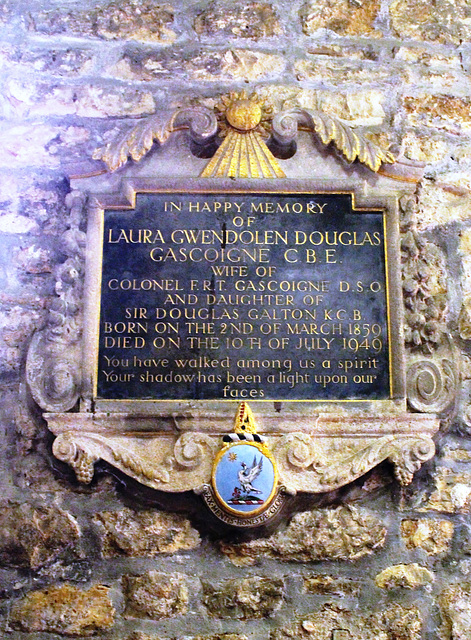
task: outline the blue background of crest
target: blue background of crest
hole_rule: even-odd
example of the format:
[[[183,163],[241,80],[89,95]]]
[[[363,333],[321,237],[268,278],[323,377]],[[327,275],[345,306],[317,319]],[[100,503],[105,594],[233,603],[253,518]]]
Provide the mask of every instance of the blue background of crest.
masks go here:
[[[258,461],[263,456],[263,463],[262,470],[252,484],[257,489],[263,493],[257,494],[252,494],[266,502],[272,492],[275,480],[275,472],[273,464],[270,459],[263,454],[254,446],[245,443],[232,446],[228,450],[222,457],[217,465],[215,473],[215,486],[220,496],[225,503],[232,509],[243,512],[250,512],[261,508],[263,504],[240,505],[227,504],[232,499],[234,488],[237,487],[241,488],[238,478],[238,473],[241,469],[241,463],[244,462],[250,468],[253,464],[254,455]],[[229,460],[229,453],[236,453],[238,458],[234,461]]]

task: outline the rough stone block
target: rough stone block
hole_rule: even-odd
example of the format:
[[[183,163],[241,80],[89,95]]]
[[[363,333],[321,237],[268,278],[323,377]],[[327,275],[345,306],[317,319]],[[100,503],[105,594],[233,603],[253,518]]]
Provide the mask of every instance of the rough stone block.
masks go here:
[[[383,124],[386,118],[386,114],[382,106],[386,99],[384,93],[376,89],[363,89],[352,91],[330,91],[295,88],[285,85],[278,86],[269,85],[260,87],[258,95],[266,100],[267,104],[273,106],[276,110],[297,108],[318,109],[346,121],[350,126],[373,126]]]
[[[443,130],[457,134],[462,131],[469,132],[471,128],[471,99],[467,97],[458,97],[446,95],[430,95],[429,93],[415,96],[404,96],[403,103],[407,116],[408,120],[411,124],[425,126],[439,130]]]
[[[143,55],[139,53],[125,54],[122,59],[107,70],[110,75],[125,80],[152,81],[173,78],[180,76],[192,79],[196,81],[241,80],[253,81],[273,77],[283,72],[285,68],[285,62],[280,56],[247,49],[230,49],[222,51],[195,51],[191,56],[187,55],[176,64],[175,58],[155,53]]]
[[[196,34],[208,37],[221,36],[229,37],[246,38],[257,40],[282,34],[282,28],[280,22],[272,5],[268,3],[258,2],[251,2],[247,3],[212,3],[209,8],[198,15],[194,23]]]
[[[200,55],[194,57],[185,64],[185,68],[191,77],[195,80],[209,81],[223,79],[253,81],[272,77],[281,74],[285,68],[285,62],[282,57],[275,55],[254,50],[240,49],[230,49],[222,52],[204,52]]]
[[[56,260],[55,254],[49,249],[38,244],[34,244],[26,248],[18,250],[14,258],[14,263],[22,272],[29,274],[39,274],[52,273]]]
[[[50,147],[61,131],[58,127],[37,124],[32,126],[24,125],[14,126],[3,131],[0,135],[0,166],[11,169],[15,168],[19,169],[27,167],[40,167],[55,168],[59,166],[59,158],[55,156],[51,152]],[[12,232],[15,232],[15,225],[12,225]]]
[[[40,33],[51,35],[68,35],[99,38],[109,40],[127,39],[162,44],[172,44],[176,36],[173,30],[174,11],[170,5],[160,5],[150,1],[125,0],[124,2],[112,2],[90,11],[68,11],[60,9],[39,12],[30,14],[29,28]]]
[[[374,28],[374,22],[379,15],[380,4],[379,0],[370,0],[353,4],[347,0],[311,0],[302,7],[300,14],[304,34],[311,35],[320,29],[327,29],[344,36],[359,35],[374,37],[380,37],[382,33]]]
[[[453,535],[454,529],[453,523],[447,520],[443,520],[426,518],[421,519],[405,520],[401,521],[401,535],[408,549],[420,548],[430,555],[447,552]]]
[[[180,515],[153,511],[136,512],[125,508],[119,511],[102,512],[95,515],[93,519],[99,525],[101,533],[102,551],[104,557],[113,557],[126,556],[141,557],[154,556],[164,553],[174,553],[178,551],[196,548],[200,543],[200,539],[196,530],[192,528],[189,521]]]
[[[390,7],[391,24],[396,35],[404,39],[412,39],[438,43],[459,45],[464,41],[471,40],[471,7],[468,0],[455,0],[451,2],[447,0],[437,0],[433,3],[423,2],[417,2],[417,0],[395,0]]]
[[[0,24],[4,24],[7,23],[11,15],[11,2],[8,1],[10,0],[2,0],[0,3]]]
[[[439,601],[441,612],[442,624],[440,637],[444,640],[469,640],[471,627],[471,584],[468,583],[464,584],[455,584],[451,585],[440,594]]]
[[[294,68],[297,79],[301,81],[306,80],[318,82],[326,81],[336,84],[340,84],[348,82],[361,83],[361,84],[368,83],[382,82],[386,80],[391,80],[391,74],[397,78],[397,74],[392,73],[390,69],[378,66],[373,63],[357,62],[346,62],[342,60],[323,59],[305,59],[296,61]]]
[[[390,605],[377,614],[365,611],[361,615],[356,612],[342,608],[334,604],[326,604],[318,611],[307,615],[273,632],[270,640],[284,640],[295,638],[299,640],[331,640],[335,638],[334,632],[344,631],[348,640],[420,640],[421,635],[422,621],[419,611],[416,607],[403,607],[399,605]]]
[[[285,531],[277,532],[267,539],[262,538],[239,544],[221,543],[221,549],[235,565],[254,565],[258,557],[266,556],[279,559],[283,561],[306,562],[331,559],[354,560],[372,553],[384,545],[387,531],[380,520],[363,510],[345,507],[339,507],[335,509],[324,509],[296,514]],[[342,530],[342,535],[337,534]]]
[[[376,48],[375,43],[366,43],[365,42],[352,44],[341,43],[342,45],[330,43],[309,44],[306,48],[306,53],[311,55],[335,58],[346,58],[349,60],[368,60],[373,61],[378,60],[381,50]]]
[[[195,636],[185,635],[183,640],[248,640],[247,636],[243,635],[228,633],[222,633],[220,634],[211,635],[199,636],[201,635]],[[137,631],[126,637],[126,640],[166,640],[160,636],[149,634],[143,632]]]
[[[433,573],[416,563],[409,564],[401,564],[388,567],[379,573],[376,577],[375,582],[378,587],[383,589],[390,590],[401,588],[414,589],[424,586],[433,582],[435,578]]]
[[[437,163],[443,160],[449,154],[453,152],[453,147],[450,142],[438,136],[441,134],[425,134],[415,131],[407,131],[402,139],[402,152],[406,158],[420,162],[424,162],[428,164]]]
[[[51,74],[63,77],[77,76],[91,71],[93,66],[93,55],[90,51],[78,49],[50,49],[52,50],[17,48],[6,47],[0,49],[0,62],[6,65],[14,65],[16,70],[23,69],[26,71],[31,71]]]
[[[340,578],[333,576],[321,574],[316,575],[306,576],[303,579],[304,590],[308,593],[319,595],[333,595],[341,597],[352,597],[358,595],[360,590],[360,584],[357,580],[346,578]]]
[[[409,65],[419,66],[423,72],[424,68],[429,68],[442,70],[446,69],[461,70],[462,68],[461,56],[456,53],[439,51],[422,46],[413,46],[401,45],[394,54],[394,59]]]
[[[12,114],[24,117],[62,116],[73,115],[84,117],[97,118],[119,116],[135,116],[149,114],[155,110],[155,104],[151,93],[127,87],[115,88],[96,85],[52,85],[48,83],[25,82],[13,80],[8,83],[5,96],[10,105]]]
[[[0,510],[0,562],[4,565],[37,569],[51,563],[67,550],[71,551],[73,556],[78,557],[79,553],[78,545],[80,538],[80,531],[77,523],[74,518],[57,507],[34,507],[29,504],[3,503]]]
[[[447,513],[469,513],[471,506],[471,474],[466,472],[457,472],[447,468],[439,468],[434,479],[436,489],[432,493],[426,504],[419,510],[424,511],[430,511],[430,510]]]
[[[419,191],[419,210],[417,216],[418,230],[430,229],[458,221],[469,221],[471,218],[471,194],[467,194],[465,188],[461,187],[459,177],[455,177],[451,175],[442,175],[439,182],[428,180],[423,181]],[[445,189],[444,184],[449,185]]]
[[[255,576],[243,579],[231,579],[219,584],[215,584],[207,582],[203,582],[204,603],[211,615],[221,618],[251,619],[264,618],[271,616],[282,605],[284,598],[284,584],[282,579]]]
[[[0,370],[12,372],[17,372],[23,363],[28,340],[31,336],[34,330],[42,326],[46,312],[27,309],[25,309],[20,306],[15,306],[7,310],[0,311],[0,333],[1,337],[0,348]],[[0,228],[6,217],[18,224],[18,217],[10,216],[2,216],[0,219]]]
[[[126,600],[125,618],[147,618],[159,620],[165,618],[174,617],[186,613],[188,600],[188,582],[187,577],[179,573],[167,574],[154,571],[150,571],[145,574],[138,576],[123,576],[123,582]]]
[[[29,593],[21,600],[13,605],[10,616],[9,623],[13,629],[28,632],[41,632],[58,633],[70,636],[88,636],[93,635],[97,632],[106,630],[113,626],[115,610],[109,596],[109,589],[102,585],[95,585],[86,591],[77,588],[69,584],[65,584],[59,587],[54,587]]]

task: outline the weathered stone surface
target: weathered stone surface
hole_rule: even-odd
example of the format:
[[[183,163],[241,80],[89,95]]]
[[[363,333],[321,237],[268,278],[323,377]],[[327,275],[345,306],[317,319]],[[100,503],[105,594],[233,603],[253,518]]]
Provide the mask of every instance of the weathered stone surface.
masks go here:
[[[9,169],[17,169],[29,167],[36,167],[54,169],[60,166],[61,160],[65,157],[69,159],[72,153],[79,153],[83,156],[82,144],[90,138],[90,131],[82,127],[70,126],[52,126],[32,122],[32,123],[8,127],[0,133],[0,166]]]
[[[433,135],[419,133],[415,131],[407,131],[402,140],[402,151],[404,156],[409,159],[429,164],[439,162],[445,158],[448,154],[452,152],[452,146],[448,141]]]
[[[80,539],[80,532],[77,522],[69,514],[54,506],[34,507],[30,504],[4,503],[0,507],[0,563],[7,566],[27,567],[35,569],[48,564],[55,560],[67,550],[72,550],[72,555],[79,556],[77,546]]]
[[[447,513],[469,513],[471,505],[471,474],[466,472],[457,472],[450,469],[440,467],[434,477],[435,489],[426,503],[420,510],[423,511],[435,511]]]
[[[458,322],[460,337],[465,340],[471,339],[471,230],[465,229],[460,235],[459,251],[462,257],[462,268],[461,283],[464,296]]]
[[[167,574],[154,571],[150,571],[140,576],[123,576],[123,586],[126,598],[125,618],[143,618],[158,619],[173,617],[186,613],[188,600],[188,584],[187,577],[179,573]]]
[[[374,61],[379,59],[379,53],[373,43],[357,43],[353,45],[342,43],[342,45],[330,43],[309,44],[306,48],[306,53],[317,56],[322,56],[334,58],[347,58],[350,60],[369,60]]]
[[[59,134],[59,128],[46,125],[26,126],[28,125],[18,125],[5,130],[0,135],[0,166],[11,168],[21,168],[29,166],[37,166],[54,168],[59,166],[59,158],[54,156],[50,150],[50,146]]]
[[[411,38],[417,40],[448,44],[460,44],[471,39],[471,8],[467,0],[437,0],[433,3],[421,2],[414,0],[395,0],[390,6],[391,23],[394,30],[398,36],[406,39]]]
[[[446,54],[439,51],[430,51],[428,48],[401,46],[395,55],[395,61],[401,63],[401,71],[405,84],[415,85],[416,89],[424,88],[428,94],[438,94],[443,93],[453,95],[459,85],[468,81],[463,71],[461,56],[454,54]]]
[[[464,299],[460,312],[458,320],[459,333],[460,337],[464,340],[471,340],[471,295],[467,295]]]
[[[102,585],[95,585],[85,591],[68,584],[62,586],[31,592],[12,607],[9,623],[13,629],[30,632],[40,632],[59,633],[72,636],[89,636],[94,634],[98,631],[106,630],[113,626],[115,611],[109,596],[109,589]]]
[[[161,5],[146,1],[128,0],[123,2],[111,2],[104,6],[86,12],[57,10],[44,11],[30,14],[29,28],[38,32],[50,35],[60,34],[89,37],[95,37],[107,40],[126,39],[163,44],[170,44],[175,40],[176,34],[172,29],[174,16],[173,8],[168,5]]]
[[[372,63],[369,65],[364,62],[345,62],[341,60],[304,59],[296,61],[294,67],[296,76],[298,80],[310,80],[318,82],[327,81],[334,83],[354,82],[359,83],[367,83],[380,82],[391,78],[391,70],[384,67],[380,67]]]
[[[99,525],[101,532],[102,552],[105,557],[131,556],[138,557],[153,556],[164,553],[174,553],[180,550],[195,549],[200,543],[200,539],[196,530],[192,528],[189,521],[180,515],[153,511],[136,512],[126,508],[119,511],[102,512],[95,515],[93,519]]]
[[[226,633],[219,634],[207,636],[197,636],[189,638],[189,640],[248,640],[247,636],[238,634]]]
[[[0,62],[6,65],[15,65],[16,69],[22,68],[39,72],[45,72],[59,76],[75,76],[90,72],[93,66],[93,55],[90,51],[77,49],[53,49],[49,50],[35,49],[30,50],[23,48],[14,49],[9,47],[7,48],[0,48]]]
[[[165,639],[160,636],[154,635],[150,635],[146,633],[139,631],[137,631],[130,634],[130,635],[126,637],[126,640],[163,640]]]
[[[58,116],[75,115],[83,117],[104,117],[142,115],[151,113],[156,109],[151,93],[127,88],[111,88],[103,86],[85,85],[68,86],[70,85],[52,86],[48,83],[22,82],[15,80],[9,82],[5,95],[11,106],[11,111],[20,116]]]
[[[258,94],[270,105],[274,107],[275,111],[300,107],[310,109],[318,109],[346,121],[350,126],[370,126],[379,125],[384,122],[386,115],[382,105],[386,101],[383,93],[375,89],[363,89],[353,92],[340,92],[294,88],[290,86],[277,86],[269,85],[259,87]]]
[[[447,51],[446,53],[442,51],[428,48],[421,46],[413,46],[401,45],[394,54],[395,60],[406,63],[408,65],[415,65],[423,71],[424,67],[429,68],[433,68],[441,70],[451,69],[456,70],[462,70],[461,56],[456,53]]]
[[[467,97],[457,97],[446,95],[431,95],[427,93],[422,95],[412,96],[404,96],[403,103],[407,116],[408,120],[411,124],[425,126],[458,134],[463,130],[468,132],[471,128],[471,99]]]
[[[16,215],[12,213],[7,213],[0,216],[0,233],[17,234],[25,234],[39,231],[35,221],[23,215]]]
[[[352,579],[346,579],[328,575],[312,575],[303,578],[304,590],[308,593],[319,595],[333,595],[343,597],[357,596],[359,594],[360,586],[359,581]]]
[[[196,80],[207,81],[221,79],[227,79],[253,81],[272,77],[282,73],[285,67],[285,61],[279,56],[254,50],[240,49],[230,49],[223,52],[206,52],[194,57],[185,64],[186,71]]]
[[[243,80],[252,81],[275,76],[282,72],[286,66],[284,60],[279,56],[258,51],[243,49],[231,49],[223,51],[198,51],[184,60],[179,60],[177,66],[174,58],[153,53],[144,55],[134,54],[125,54],[121,60],[108,69],[109,74],[125,80],[154,81],[158,79],[173,77],[178,74],[195,80],[210,81],[225,79]]]
[[[375,578],[375,582],[378,587],[384,589],[389,590],[401,588],[412,589],[416,589],[431,583],[434,581],[434,574],[425,568],[415,563],[409,564],[401,564],[388,567],[379,573]]]
[[[38,244],[34,244],[26,248],[18,251],[15,256],[15,265],[25,273],[30,274],[39,274],[52,273],[55,263],[55,256],[51,250],[40,246]]]
[[[346,631],[348,640],[420,640],[422,622],[419,610],[415,607],[406,608],[399,605],[390,605],[380,612],[371,614],[366,612],[362,615],[333,604],[326,604],[318,611],[273,632],[271,636],[271,640],[283,640],[289,638],[316,640],[332,640],[334,631]]]
[[[341,35],[366,35],[376,37],[382,36],[381,32],[375,29],[373,25],[379,13],[380,5],[379,0],[373,0],[353,4],[347,0],[311,0],[301,7],[300,15],[304,33],[311,35],[321,28],[330,30]]]
[[[430,180],[424,180],[420,188],[419,195],[419,210],[417,215],[418,229],[420,230],[433,228],[457,221],[466,221],[471,219],[471,194],[467,195],[461,187],[458,180],[454,180],[453,176],[445,175],[441,178],[440,185]],[[445,188],[441,184],[447,184],[451,186]],[[456,184],[456,191],[453,189]]]
[[[201,635],[195,636],[185,635],[183,640],[248,640],[246,635],[242,635],[229,633],[220,633],[222,634],[199,636]],[[126,640],[166,640],[160,636],[155,635],[151,635],[143,632],[137,631],[126,637]]]
[[[7,0],[2,0],[2,2],[0,2],[0,24],[6,24],[9,19],[11,15],[11,3]]]
[[[439,601],[442,619],[441,636],[442,640],[469,640],[471,627],[471,584],[467,583],[465,584],[457,584],[451,585],[440,594]]]
[[[403,520],[401,523],[401,535],[408,549],[420,548],[430,555],[447,552],[453,535],[454,529],[453,523],[447,520],[443,520],[426,518],[420,519]]]
[[[255,576],[244,579],[232,579],[216,584],[208,582],[203,582],[204,603],[210,613],[214,616],[221,618],[253,619],[270,617],[282,605],[284,597],[284,584],[282,579]]]
[[[28,341],[34,330],[40,327],[45,317],[45,311],[34,311],[25,309],[18,305],[4,311],[0,311],[0,329],[2,336],[2,340],[0,343],[0,369],[6,371],[17,371],[21,365],[24,359],[24,354]],[[20,217],[8,216],[2,216],[0,219],[0,229],[5,218],[14,219],[15,225]],[[31,221],[24,219],[25,225]]]
[[[197,34],[210,37],[219,36],[258,39],[282,34],[282,28],[273,6],[269,3],[257,2],[247,3],[212,3],[209,8],[198,15],[194,23],[194,27]]]
[[[442,458],[447,460],[451,460],[457,462],[466,463],[471,462],[471,451],[463,448],[453,448],[448,446],[444,446],[442,452]],[[468,405],[467,410],[471,409],[470,405]],[[466,406],[465,408],[465,414],[466,412]]]
[[[372,553],[383,546],[387,532],[381,521],[363,510],[359,510],[349,507],[339,507],[335,509],[320,509],[316,511],[300,513],[294,516],[286,530],[275,534],[265,539],[258,539],[239,544],[221,543],[221,549],[235,565],[253,565],[259,557],[266,556],[286,561],[303,562],[330,559],[354,560]],[[337,534],[342,530],[342,535]]]

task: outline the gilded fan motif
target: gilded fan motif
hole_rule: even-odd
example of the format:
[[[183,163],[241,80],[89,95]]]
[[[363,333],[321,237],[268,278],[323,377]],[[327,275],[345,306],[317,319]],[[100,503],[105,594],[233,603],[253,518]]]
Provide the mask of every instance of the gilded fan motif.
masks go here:
[[[224,138],[216,153],[200,175],[204,177],[278,178],[286,177],[275,158],[266,145],[263,138],[268,135],[273,109],[265,107],[263,102],[254,95],[247,97],[246,92],[239,93],[232,93],[228,96],[223,96],[216,106],[220,123],[220,136]]]

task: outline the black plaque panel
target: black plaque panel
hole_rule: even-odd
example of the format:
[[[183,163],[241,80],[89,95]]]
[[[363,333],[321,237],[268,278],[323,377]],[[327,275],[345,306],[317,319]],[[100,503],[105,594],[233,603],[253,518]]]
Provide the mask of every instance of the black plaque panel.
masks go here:
[[[134,210],[106,210],[104,216],[102,280],[97,388],[97,397],[105,399],[142,399],[165,400],[198,399],[239,400],[311,400],[384,399],[390,397],[390,374],[384,213],[380,211],[354,211],[350,194],[151,193],[137,195]]]

